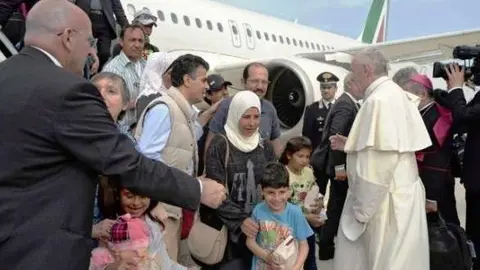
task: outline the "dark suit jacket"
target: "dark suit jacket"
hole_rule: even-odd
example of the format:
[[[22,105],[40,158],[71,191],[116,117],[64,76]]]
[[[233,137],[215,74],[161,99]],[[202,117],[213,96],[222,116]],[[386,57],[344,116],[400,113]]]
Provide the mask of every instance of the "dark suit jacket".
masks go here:
[[[156,161],[147,158],[136,151],[131,140],[119,132],[111,117],[99,92],[91,83],[55,65],[45,54],[31,47],[26,47],[23,51],[0,64],[0,125],[3,129],[0,134],[0,260],[2,269],[88,269],[92,244],[90,238],[92,226],[94,194],[99,174],[116,177],[124,187],[136,193],[190,210],[198,209],[200,201],[200,186],[197,180],[178,170]]]
[[[454,89],[447,95],[452,107],[454,121],[458,124],[462,124],[466,126],[467,130],[467,138],[465,146],[465,150],[463,160],[464,167],[463,168],[463,175],[462,179],[466,189],[472,191],[476,191],[480,190],[480,183],[478,175],[478,167],[480,163],[480,95],[477,93],[471,101],[467,105],[462,88]]]
[[[122,28],[129,24],[129,23],[122,6],[120,0],[100,0],[102,7],[103,12],[108,20],[110,26],[115,34],[116,38],[116,25],[117,21]],[[88,14],[90,13],[90,0],[73,0],[77,5]]]
[[[333,105],[325,121],[322,138],[320,143],[314,152],[311,159],[311,163],[314,170],[325,173],[331,177],[335,177],[334,166],[339,165],[346,164],[346,154],[342,151],[331,151],[329,137],[336,134],[347,136],[349,133],[355,119],[358,109],[354,101],[344,92],[336,101]]]
[[[306,107],[305,111],[302,131],[302,135],[310,139],[314,149],[318,145],[319,145],[321,140],[325,123],[325,120],[329,111],[323,104],[322,101],[317,101]]]
[[[451,173],[453,146],[453,131],[450,127],[449,134],[441,146],[435,134],[434,127],[441,115],[436,103],[433,105],[420,111],[424,122],[432,142],[432,145],[422,150],[417,152],[417,162],[419,170],[419,175],[424,185],[427,199],[439,201],[444,199],[445,187],[448,183],[453,181],[453,177]]]

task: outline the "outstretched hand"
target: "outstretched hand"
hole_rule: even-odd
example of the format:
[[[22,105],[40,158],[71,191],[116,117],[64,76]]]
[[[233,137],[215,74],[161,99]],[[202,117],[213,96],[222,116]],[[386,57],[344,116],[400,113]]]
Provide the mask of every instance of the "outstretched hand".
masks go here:
[[[336,135],[330,136],[329,139],[331,144],[331,148],[332,150],[343,151],[347,140],[347,137],[337,134]]]
[[[225,187],[221,184],[213,180],[208,178],[200,177],[201,183],[202,181],[202,186],[201,203],[211,208],[215,209],[219,207],[223,202],[226,198],[226,191]]]

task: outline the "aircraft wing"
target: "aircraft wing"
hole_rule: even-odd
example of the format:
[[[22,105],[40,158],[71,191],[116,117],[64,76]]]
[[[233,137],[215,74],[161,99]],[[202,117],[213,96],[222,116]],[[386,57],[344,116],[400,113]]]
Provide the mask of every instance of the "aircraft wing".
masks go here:
[[[474,29],[472,30],[460,31],[435,35],[426,36],[419,38],[408,39],[374,44],[367,44],[356,47],[339,49],[335,51],[316,53],[306,53],[297,55],[297,56],[319,61],[336,61],[340,63],[347,63],[353,54],[365,48],[371,47],[375,47],[381,50],[390,62],[413,62],[419,65],[443,60],[452,59],[452,52],[454,48],[459,45],[467,45],[474,46],[480,43],[480,29]]]

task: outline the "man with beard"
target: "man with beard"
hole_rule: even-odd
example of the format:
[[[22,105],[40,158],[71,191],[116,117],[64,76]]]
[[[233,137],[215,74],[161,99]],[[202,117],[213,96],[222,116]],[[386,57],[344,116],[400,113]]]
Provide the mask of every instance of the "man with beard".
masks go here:
[[[272,103],[264,98],[268,88],[269,83],[269,76],[267,67],[259,62],[254,62],[249,64],[244,68],[242,81],[244,84],[245,89],[253,92],[259,96],[261,100],[261,112],[260,133],[263,140],[269,141],[273,144],[276,155],[280,156],[283,148],[279,139],[281,134],[279,121],[275,107]],[[210,144],[210,143],[216,133],[224,133],[224,126],[226,122],[228,111],[232,98],[226,98],[221,103],[214,117],[210,123],[210,130],[205,143],[205,152]]]

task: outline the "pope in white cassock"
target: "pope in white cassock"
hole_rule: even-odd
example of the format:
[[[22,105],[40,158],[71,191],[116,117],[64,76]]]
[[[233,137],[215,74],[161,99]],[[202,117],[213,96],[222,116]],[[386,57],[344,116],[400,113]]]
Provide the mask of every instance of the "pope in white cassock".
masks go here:
[[[339,227],[334,262],[334,270],[429,270],[429,249],[425,205],[425,190],[418,173],[415,152],[428,147],[431,143],[429,136],[417,107],[418,98],[404,91],[387,77],[388,71],[388,64],[384,56],[377,49],[367,49],[355,55],[352,61],[352,69],[354,80],[364,92],[364,102],[357,115],[348,138],[337,135],[330,137],[332,149],[343,150],[347,153],[347,171],[349,188]]]

